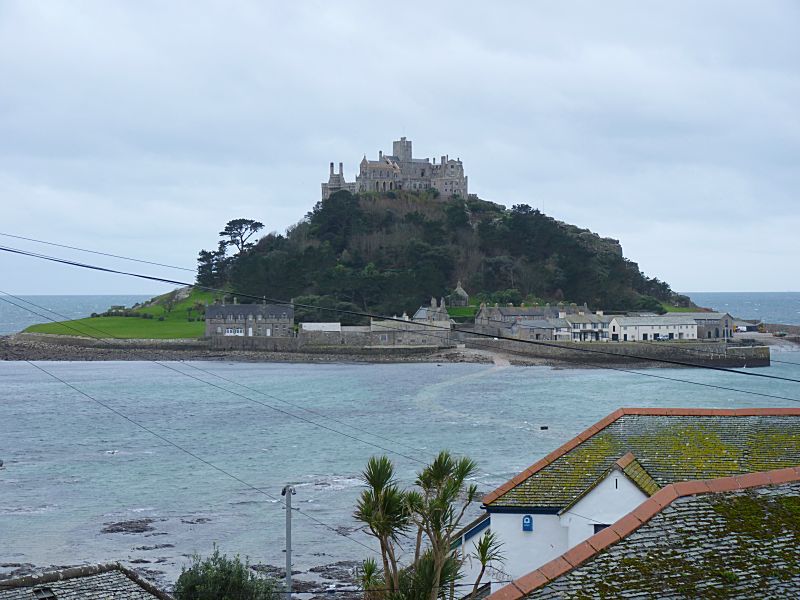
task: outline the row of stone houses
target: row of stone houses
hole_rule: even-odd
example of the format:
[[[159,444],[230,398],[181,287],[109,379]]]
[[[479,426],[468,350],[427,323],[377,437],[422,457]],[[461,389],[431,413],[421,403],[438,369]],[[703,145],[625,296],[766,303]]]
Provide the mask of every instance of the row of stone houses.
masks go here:
[[[249,338],[299,338],[302,344],[325,346],[426,346],[445,347],[452,346],[451,331],[454,323],[448,314],[444,297],[438,302],[432,297],[429,305],[420,307],[412,318],[405,314],[388,319],[372,319],[369,326],[344,326],[337,322],[317,323],[301,323],[299,328],[295,330],[294,307],[290,304],[218,304],[206,308],[205,335],[210,338],[240,337]]]
[[[636,316],[606,315],[600,311],[593,313],[584,305],[502,306],[481,305],[475,319],[476,332],[498,337],[529,341],[594,342],[628,342],[672,340],[726,340],[734,337],[734,320],[729,314],[716,312],[674,313],[665,315],[645,314]],[[430,305],[420,307],[410,319],[407,315],[390,319],[372,319],[370,326],[349,327],[334,323],[305,323],[296,331],[294,319],[294,307],[290,304],[224,304],[209,306],[206,311],[206,337],[289,337],[302,336],[326,344],[345,344],[359,340],[365,345],[451,345],[450,332],[454,324],[447,311],[445,298],[438,302],[432,297]],[[460,284],[452,297],[461,302],[468,298]]]
[[[480,534],[489,529],[501,543],[505,560],[491,565],[487,578],[493,580],[493,600],[520,600],[524,598],[620,597],[708,597],[701,589],[728,589],[730,597],[795,597],[800,591],[800,578],[787,564],[799,565],[795,515],[783,507],[800,507],[800,408],[715,409],[626,408],[615,411],[482,498],[485,514],[462,530],[456,550],[466,558],[465,581],[473,580],[481,566],[467,556]],[[725,564],[737,571],[737,577],[722,581],[713,565]],[[770,525],[750,532],[740,521],[744,505],[752,522]],[[701,585],[692,593],[677,594],[688,576]],[[778,589],[795,592],[781,596]]]
[[[710,312],[690,313],[673,313],[665,315],[646,314],[633,316],[605,315],[602,311],[590,312],[586,306],[546,306],[493,307],[481,306],[475,320],[476,330],[481,333],[508,338],[531,340],[574,342],[601,341],[655,341],[664,340],[731,339],[734,333],[734,319],[727,313]]]

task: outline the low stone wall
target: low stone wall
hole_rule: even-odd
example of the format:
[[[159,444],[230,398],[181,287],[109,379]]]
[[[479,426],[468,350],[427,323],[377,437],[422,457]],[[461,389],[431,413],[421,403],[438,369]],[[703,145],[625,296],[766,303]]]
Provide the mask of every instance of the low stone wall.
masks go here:
[[[468,348],[496,350],[520,355],[573,363],[598,365],[607,364],[635,363],[644,366],[658,365],[661,360],[665,361],[660,366],[668,366],[670,361],[706,366],[731,367],[741,367],[770,366],[769,348],[765,346],[730,346],[723,341],[701,342],[590,342],[583,343],[550,341],[540,344],[535,344],[509,340],[498,340],[484,337],[466,336],[464,342]]]

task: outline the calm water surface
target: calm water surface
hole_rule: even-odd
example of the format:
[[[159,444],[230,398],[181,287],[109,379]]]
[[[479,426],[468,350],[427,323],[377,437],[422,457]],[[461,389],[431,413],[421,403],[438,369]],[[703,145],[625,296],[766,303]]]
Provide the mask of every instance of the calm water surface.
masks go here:
[[[410,459],[429,460],[442,447],[478,460],[481,471],[475,482],[486,493],[619,406],[681,406],[732,407],[789,405],[793,403],[614,371],[421,364],[389,365],[316,365],[195,363],[197,367],[244,384],[263,394],[240,388],[176,362],[169,365],[241,393],[243,397],[209,386],[151,362],[104,363],[39,363],[66,381],[243,480],[276,496],[288,481],[296,485],[295,506],[349,536],[336,535],[298,513],[294,533],[297,566],[303,568],[344,559],[363,559],[368,553],[351,539],[373,545],[351,516],[359,488],[358,475],[368,457],[384,451],[365,442],[369,441],[407,456],[393,455],[402,481],[409,484],[420,465]],[[216,541],[224,551],[249,555],[253,561],[282,565],[284,514],[280,504],[204,465],[25,363],[0,362],[0,457],[7,465],[0,472],[0,561],[42,565],[143,559],[173,580],[190,552],[208,553]],[[800,399],[800,384],[705,371],[662,369],[650,373]],[[140,518],[154,518],[153,531],[139,534],[100,533],[105,523]],[[798,364],[776,364],[760,371],[800,378]],[[351,435],[351,439],[291,416],[295,414]],[[800,364],[800,353],[780,352],[778,358]],[[312,414],[285,404],[281,400],[324,415]],[[376,436],[343,426],[343,421]]]

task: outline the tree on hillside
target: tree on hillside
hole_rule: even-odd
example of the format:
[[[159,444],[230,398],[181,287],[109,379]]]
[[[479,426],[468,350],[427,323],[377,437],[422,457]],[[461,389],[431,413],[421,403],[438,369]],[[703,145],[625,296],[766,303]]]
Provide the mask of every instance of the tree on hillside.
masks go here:
[[[409,600],[436,600],[441,596],[453,600],[463,561],[451,548],[457,539],[460,526],[467,509],[477,496],[477,486],[466,483],[477,471],[476,463],[468,458],[455,458],[448,451],[443,451],[419,473],[413,490],[403,491],[396,482],[393,463],[385,456],[371,458],[361,476],[367,487],[360,496],[354,516],[367,525],[368,533],[378,539],[383,570],[373,561],[365,561],[362,579],[366,600],[387,598]],[[475,544],[475,557],[482,566],[479,577],[474,583],[476,591],[489,562],[503,562],[497,539],[489,534]],[[398,547],[400,539],[413,535],[414,552],[413,561],[404,567],[398,563]]]
[[[229,221],[223,230],[219,232],[219,235],[224,238],[223,242],[226,246],[234,246],[237,250],[237,254],[240,255],[254,244],[247,241],[265,226],[262,223],[254,220],[241,218]]]

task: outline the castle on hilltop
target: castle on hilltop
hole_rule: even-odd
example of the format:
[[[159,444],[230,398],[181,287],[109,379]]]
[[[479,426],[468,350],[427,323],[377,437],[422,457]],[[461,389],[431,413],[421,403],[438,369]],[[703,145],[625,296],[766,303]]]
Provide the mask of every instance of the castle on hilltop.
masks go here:
[[[435,189],[445,198],[456,196],[466,198],[468,194],[468,179],[465,175],[463,165],[460,159],[451,159],[445,154],[437,165],[435,157],[432,162],[429,158],[414,158],[412,152],[412,142],[404,137],[393,142],[393,155],[386,155],[380,150],[378,160],[368,160],[365,154],[359,166],[359,172],[355,182],[346,182],[343,172],[343,163],[339,163],[338,173],[334,173],[334,162],[330,163],[329,181],[321,184],[323,201],[333,193],[343,190],[353,193],[362,192],[385,192],[397,190],[408,190],[413,191]]]

